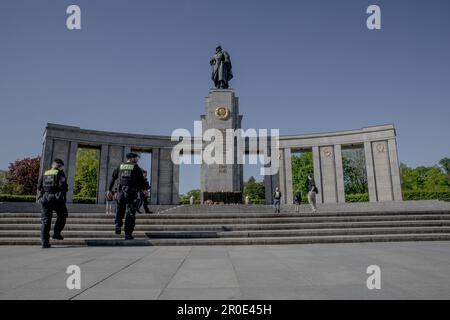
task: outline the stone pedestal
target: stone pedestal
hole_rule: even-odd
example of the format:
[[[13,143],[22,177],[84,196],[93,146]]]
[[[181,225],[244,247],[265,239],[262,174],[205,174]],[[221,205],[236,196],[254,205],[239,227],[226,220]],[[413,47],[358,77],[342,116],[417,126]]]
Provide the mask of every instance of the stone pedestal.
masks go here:
[[[206,107],[205,114],[201,116],[203,134],[207,129],[218,129],[222,134],[223,140],[224,164],[207,164],[203,162],[201,166],[201,201],[212,200],[204,197],[219,199],[224,199],[224,203],[228,198],[235,202],[236,196],[229,197],[230,194],[242,193],[243,189],[243,168],[242,164],[237,164],[236,140],[232,145],[226,145],[226,130],[231,129],[235,130],[241,128],[241,123],[242,117],[239,113],[238,99],[235,95],[233,89],[211,89],[206,99]],[[234,164],[225,164],[226,159],[225,154],[230,151],[234,151]],[[207,145],[211,142],[204,142],[203,151]],[[210,195],[215,193],[215,196]]]

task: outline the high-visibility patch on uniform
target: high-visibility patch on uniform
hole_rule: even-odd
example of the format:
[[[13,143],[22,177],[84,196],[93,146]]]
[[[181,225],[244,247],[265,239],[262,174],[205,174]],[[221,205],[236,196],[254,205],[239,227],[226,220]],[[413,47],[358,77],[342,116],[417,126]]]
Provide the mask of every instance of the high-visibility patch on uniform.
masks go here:
[[[49,169],[51,170],[46,170],[44,173],[43,182],[43,186],[49,188],[55,187],[58,185],[57,180],[57,176],[59,172],[59,170],[55,169]]]
[[[57,175],[59,171],[60,170],[54,169],[49,169],[51,170],[46,170],[44,173],[45,176],[50,176]]]
[[[133,170],[134,168],[134,164],[121,164],[120,166],[120,170]]]

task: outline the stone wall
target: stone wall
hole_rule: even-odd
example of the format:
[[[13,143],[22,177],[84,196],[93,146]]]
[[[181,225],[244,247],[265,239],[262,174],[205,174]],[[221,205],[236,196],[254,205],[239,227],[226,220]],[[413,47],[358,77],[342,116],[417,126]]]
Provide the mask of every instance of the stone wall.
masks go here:
[[[364,128],[356,130],[328,133],[312,134],[280,137],[280,173],[275,177],[265,179],[266,193],[266,203],[272,203],[271,195],[278,185],[284,196],[282,202],[286,204],[292,204],[292,171],[290,157],[292,151],[303,150],[312,150],[313,158],[314,176],[319,192],[316,200],[320,203],[345,203],[344,179],[341,148],[360,145],[364,146],[369,196],[370,202],[394,201],[402,200],[399,165],[397,156],[396,133],[393,125],[384,125]]]
[[[76,155],[79,147],[86,147],[97,148],[100,152],[100,156],[97,203],[104,203],[107,190],[114,170],[125,158],[126,153],[135,150],[150,150],[152,154],[152,170],[150,175],[154,188],[151,194],[151,204],[178,204],[178,190],[179,168],[171,162],[170,153],[174,143],[166,136],[157,136],[128,134],[80,129],[76,127],[53,124],[48,124],[44,132],[42,158],[40,172],[50,167],[52,160],[57,157],[62,159],[65,163],[65,171],[68,179],[69,189],[67,196],[68,202],[73,202],[73,187],[76,168]]]
[[[264,180],[266,189],[266,203],[272,203],[272,195],[276,187],[279,187],[283,195],[282,202],[286,204],[292,204],[293,196],[291,154],[299,150],[311,150],[313,155],[314,176],[319,192],[317,199],[318,203],[345,203],[343,167],[341,148],[364,145],[364,150],[370,202],[397,201],[402,200],[400,180],[399,163],[397,156],[396,133],[393,125],[382,125],[355,130],[327,133],[285,136],[281,136],[279,144],[280,152],[279,156],[280,166],[278,173],[272,176],[266,176]],[[151,204],[177,204],[179,200],[179,166],[172,163],[170,155],[174,144],[168,136],[138,135],[80,129],[76,127],[52,124],[48,124],[44,132],[42,154],[41,173],[51,165],[52,160],[56,157],[63,159],[69,185],[68,202],[73,200],[73,186],[76,168],[76,156],[78,147],[92,147],[100,150],[99,180],[97,202],[104,203],[107,189],[113,171],[125,158],[126,153],[133,150],[144,150],[152,152],[152,166],[150,178],[152,187]],[[206,190],[210,184],[214,185],[213,190],[236,191],[242,183],[242,166],[234,166],[224,181],[217,179],[218,174],[211,174],[211,170],[203,172],[202,184]],[[217,122],[229,128],[240,128],[242,116],[238,113],[237,98],[233,97],[231,101],[218,101],[232,109],[235,122],[231,125],[221,120]],[[207,99],[207,111],[211,112],[215,105],[210,107],[208,103]],[[211,127],[204,122],[204,129]],[[209,179],[203,177],[209,171]]]

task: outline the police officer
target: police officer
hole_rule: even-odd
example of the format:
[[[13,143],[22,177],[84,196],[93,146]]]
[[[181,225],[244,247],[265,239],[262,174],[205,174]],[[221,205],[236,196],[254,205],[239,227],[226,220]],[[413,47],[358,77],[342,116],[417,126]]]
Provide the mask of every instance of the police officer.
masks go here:
[[[112,199],[112,190],[117,179],[119,179],[119,183],[117,195],[116,197],[117,203],[115,222],[115,233],[120,235],[123,222],[123,218],[125,214],[125,240],[132,240],[133,238],[132,233],[134,229],[135,225],[136,214],[138,197],[138,193],[143,190],[145,195],[147,195],[145,180],[141,169],[137,164],[139,155],[133,153],[128,153],[126,156],[127,161],[114,170],[107,194],[108,199]]]
[[[42,248],[50,248],[51,246],[49,240],[50,236],[49,234],[51,226],[53,211],[56,211],[57,217],[54,227],[53,239],[60,240],[64,239],[61,233],[65,225],[68,214],[66,203],[66,194],[68,190],[68,186],[65,174],[63,170],[64,163],[61,159],[55,158],[50,169],[45,171],[38,181],[38,189],[40,194],[38,199],[42,206],[41,225],[41,234]]]

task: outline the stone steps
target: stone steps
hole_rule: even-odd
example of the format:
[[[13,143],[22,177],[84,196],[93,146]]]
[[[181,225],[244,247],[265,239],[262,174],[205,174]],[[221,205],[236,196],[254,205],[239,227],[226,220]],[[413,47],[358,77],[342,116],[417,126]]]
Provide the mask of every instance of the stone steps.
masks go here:
[[[450,233],[450,227],[391,227],[377,228],[357,228],[347,229],[341,228],[319,229],[303,229],[281,230],[232,231],[147,231],[135,231],[133,234],[135,238],[165,239],[188,238],[236,238],[247,237],[251,238],[264,237],[284,237],[307,236],[338,235],[351,235],[396,234],[421,234]],[[115,238],[120,239],[124,236],[113,234],[113,230],[105,231],[93,230],[95,231],[72,231],[68,230],[63,233],[66,240],[81,238],[86,239],[102,238],[106,239]],[[2,230],[0,233],[0,238],[39,238],[40,234],[39,230],[29,231],[18,230],[6,231]]]
[[[421,220],[441,220],[450,221],[450,215],[446,214],[411,214],[409,215],[366,215],[344,216],[315,216],[303,217],[299,216],[264,218],[249,218],[245,217],[237,218],[206,218],[200,219],[196,218],[188,219],[180,219],[176,218],[168,219],[163,216],[157,219],[156,218],[148,219],[142,218],[137,220],[137,223],[144,225],[203,225],[218,224],[223,225],[246,224],[262,224],[295,223],[334,222],[350,222],[402,221],[406,220],[410,221]],[[113,223],[113,217],[107,218],[94,218],[87,217],[83,218],[69,218],[71,224],[102,224],[109,225]],[[0,224],[40,224],[40,218],[0,218]]]
[[[326,223],[322,222],[316,223],[293,223],[261,224],[211,225],[147,225],[138,223],[135,228],[136,231],[216,231],[261,230],[279,230],[302,229],[337,228],[350,228],[405,227],[414,227],[416,226],[427,227],[450,226],[450,220],[404,220],[400,221],[386,221],[364,222],[342,222]],[[105,224],[76,224],[68,223],[65,227],[65,231],[81,231],[86,230],[111,231],[113,223]],[[0,230],[40,230],[40,224],[0,224]]]
[[[251,213],[227,213],[223,212],[205,213],[158,213],[146,214],[144,213],[136,215],[137,219],[194,219],[237,218],[281,218],[304,217],[320,217],[355,216],[389,216],[435,214],[450,216],[450,210],[435,210],[431,211],[427,210],[419,210],[417,211],[397,211],[357,212],[345,211],[341,212],[299,213],[295,213],[291,212],[287,213],[263,213],[259,212]],[[114,219],[114,214],[96,213],[69,213],[69,218],[76,218],[107,219]],[[40,219],[41,213],[0,213],[0,218],[36,218]]]
[[[418,241],[450,241],[450,233],[436,233],[434,234],[394,234],[372,235],[318,236],[282,237],[260,237],[252,238],[248,237],[240,238],[208,238],[186,239],[138,239],[125,241],[121,239],[66,239],[62,241],[52,241],[52,244],[58,246],[168,246],[199,245],[203,246],[208,245],[264,245],[289,244],[337,243],[370,242]],[[40,238],[0,238],[0,245],[40,245]]]
[[[66,246],[124,246],[183,245],[220,245],[282,244],[325,243],[387,241],[417,241],[450,240],[450,210],[442,207],[430,209],[403,210],[354,210],[326,211],[318,213],[304,212],[299,213],[285,212],[277,215],[268,210],[257,212],[223,212],[223,206],[202,206],[203,210],[208,207],[210,211],[191,213],[179,211],[186,207],[179,206],[158,214],[138,214],[136,228],[134,234],[136,240],[124,241],[123,235],[114,235],[114,216],[96,212],[85,213],[81,212],[69,213],[66,227],[63,233],[65,241],[51,240],[52,244]],[[16,213],[0,213],[0,245],[40,245],[40,214],[33,212]],[[248,206],[228,206],[236,208]],[[256,208],[251,205],[251,211]],[[264,206],[271,210],[271,206]]]

